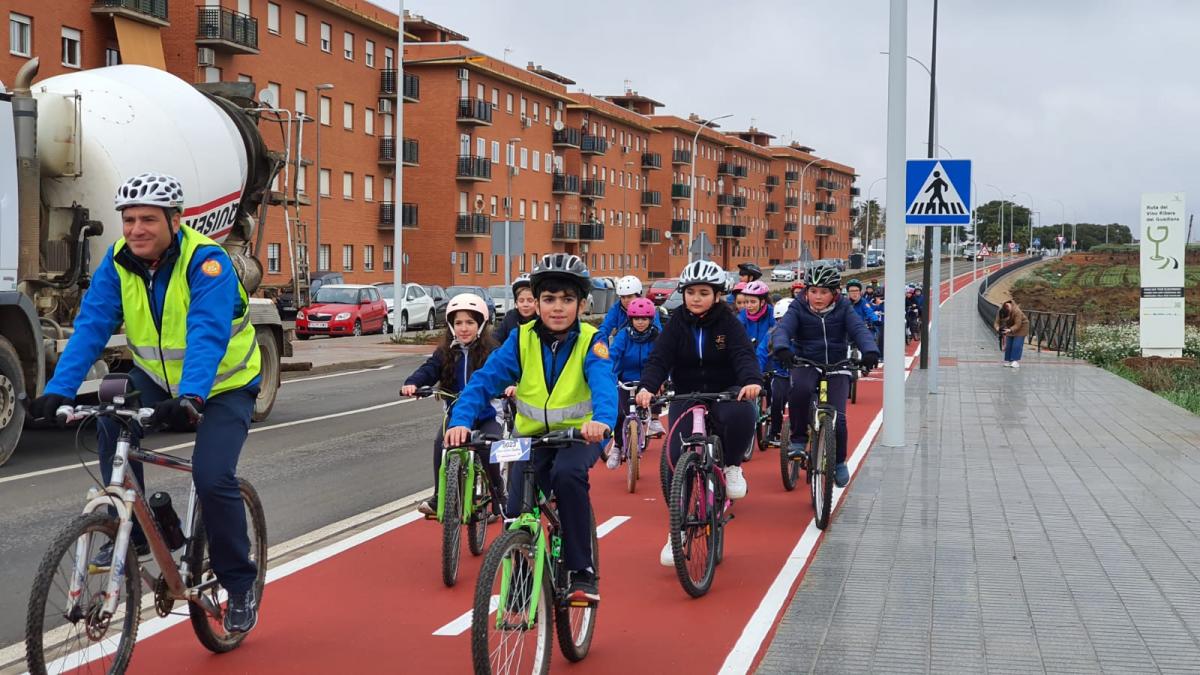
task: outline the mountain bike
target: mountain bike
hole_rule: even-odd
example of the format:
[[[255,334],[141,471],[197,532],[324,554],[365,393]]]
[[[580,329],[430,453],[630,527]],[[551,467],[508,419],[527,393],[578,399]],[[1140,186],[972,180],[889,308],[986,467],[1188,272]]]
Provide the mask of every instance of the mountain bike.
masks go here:
[[[861,370],[861,365],[857,360],[849,359],[827,365],[796,356],[793,362],[794,367],[810,367],[818,370],[819,378],[817,393],[811,404],[808,424],[808,451],[802,460],[793,458],[792,462],[802,462],[810,489],[815,522],[818,529],[825,529],[828,525],[832,509],[834,473],[836,460],[836,425],[839,412],[828,402],[828,383],[830,374],[851,370]]]
[[[677,576],[684,590],[694,598],[708,593],[715,575],[715,567],[723,559],[723,533],[725,524],[734,517],[727,510],[731,503],[727,498],[723,465],[722,440],[710,430],[708,422],[709,407],[716,403],[737,400],[738,391],[714,393],[693,393],[656,397],[654,402],[669,404],[673,401],[686,401],[690,406],[677,419],[670,432],[690,417],[691,423],[690,433],[682,438],[683,446],[674,467],[668,506],[670,517],[670,540]],[[669,440],[664,444],[662,452],[669,457]]]
[[[621,431],[622,437],[622,446],[620,452],[621,460],[626,466],[627,491],[634,494],[640,474],[640,461],[648,443],[648,431],[650,416],[649,409],[637,406],[634,399],[641,384],[637,380],[625,383],[618,383],[618,387],[628,392],[628,408]],[[636,453],[630,448],[637,448]]]
[[[562,557],[562,529],[554,498],[537,489],[534,463],[530,460],[533,449],[560,448],[585,441],[577,428],[551,432],[536,439],[524,438],[505,439],[475,432],[467,446],[481,452],[490,450],[491,462],[523,461],[523,490],[521,510],[504,533],[491,545],[483,561],[476,586],[472,615],[471,648],[475,674],[530,672],[547,674],[551,657],[551,633],[555,631],[561,653],[570,661],[577,662],[587,657],[595,627],[598,604],[569,601],[570,578]],[[598,583],[600,576],[599,552],[594,513],[590,517],[592,565]]]
[[[193,632],[206,648],[219,654],[238,648],[247,634],[225,632],[223,600],[227,596],[210,565],[207,538],[194,484],[190,485],[186,515],[181,521],[165,492],[157,492],[147,500],[129,468],[130,460],[190,473],[193,465],[190,460],[139,448],[137,439],[154,411],[149,408],[136,408],[137,392],[128,391],[128,378],[108,376],[101,383],[99,406],[61,406],[56,413],[60,425],[108,418],[120,426],[109,484],[102,489],[90,487],[83,511],[55,535],[38,568],[27,610],[25,643],[27,664],[32,674],[94,668],[110,673],[124,673],[131,660],[141,616],[142,581],[153,592],[155,612],[162,618],[172,613],[176,601],[186,601]],[[261,608],[267,563],[267,537],[264,511],[256,490],[247,480],[237,479],[246,512],[250,559],[258,568],[253,587],[257,605]],[[161,571],[156,578],[140,562],[131,538],[135,519],[145,536],[151,557]],[[98,554],[111,545],[111,560],[107,565],[97,562]]]
[[[438,474],[437,505],[435,513],[425,518],[439,521],[443,526],[441,565],[442,580],[445,586],[453,587],[457,581],[461,550],[460,536],[463,526],[467,531],[468,548],[475,557],[484,552],[489,510],[493,501],[493,487],[480,457],[468,448],[443,448],[441,466]],[[419,387],[413,396],[418,398],[435,397],[446,402],[453,402],[458,396],[436,387]],[[444,410],[442,428],[444,434],[449,410],[448,405]]]

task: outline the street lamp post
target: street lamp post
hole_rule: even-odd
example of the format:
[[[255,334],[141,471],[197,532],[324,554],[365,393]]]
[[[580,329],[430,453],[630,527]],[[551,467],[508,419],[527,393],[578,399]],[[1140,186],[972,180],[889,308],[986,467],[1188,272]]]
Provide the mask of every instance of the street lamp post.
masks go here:
[[[805,187],[804,180],[807,169],[813,164],[821,160],[821,158],[816,158],[803,166],[800,176],[800,198],[799,205],[800,216],[797,225],[797,241],[798,245],[797,258],[798,262],[797,273],[798,278],[805,272],[803,256],[803,237],[805,193]]]
[[[622,255],[621,268],[623,277],[628,274],[627,267],[627,234],[629,226],[627,215],[627,194],[629,187],[627,178],[625,184],[622,190],[622,210],[620,216],[622,227]],[[634,166],[634,162],[624,161],[624,167]]]
[[[689,225],[688,258],[689,263],[693,261],[693,255],[692,251],[695,233],[695,198],[697,190],[696,167],[698,137],[704,128],[708,127],[717,121],[734,116],[731,113],[705,121],[699,125],[694,135],[691,151],[691,174],[690,178],[691,188],[689,198],[689,216],[688,221]]]
[[[877,179],[871,183],[868,189],[868,199],[866,205],[866,217],[864,237],[864,266],[865,264],[865,257],[870,248],[870,222],[871,200],[871,196],[874,186],[878,183],[888,178],[885,176]]]
[[[517,144],[522,141],[522,137],[513,137],[508,140],[508,146],[511,150],[512,156],[507,169],[507,190],[505,206],[505,213],[506,219],[505,224],[504,247],[505,267],[504,274],[505,286],[511,288],[511,258],[512,194],[512,180],[516,170]]]
[[[1028,206],[1029,213],[1028,217],[1029,223],[1029,238],[1028,245],[1026,249],[1026,256],[1028,257],[1030,249],[1033,247],[1033,226],[1034,200],[1031,194],[1025,191],[1021,191],[1016,194],[1022,194],[1029,198],[1029,208]]]
[[[315,245],[318,261],[317,269],[321,271],[321,207],[322,203],[321,176],[321,127],[326,123],[322,119],[322,99],[321,92],[332,90],[335,85],[331,83],[323,83],[313,87],[317,92],[318,117],[316,126],[315,151],[314,161],[318,172],[317,178],[318,186],[315,213]]]
[[[1000,263],[1003,268],[1004,261],[1004,251],[1005,247],[1004,236],[1004,220],[1003,215],[1004,201],[1004,192],[998,187],[991,184],[986,184],[986,186],[996,190],[998,193],[1000,200],[998,207],[998,217],[1000,228],[1000,239],[999,243],[1000,253]]]
[[[1059,248],[1059,254],[1061,258],[1063,246],[1065,239],[1065,206],[1061,200],[1053,199],[1052,201],[1056,202],[1060,207],[1060,225]]]

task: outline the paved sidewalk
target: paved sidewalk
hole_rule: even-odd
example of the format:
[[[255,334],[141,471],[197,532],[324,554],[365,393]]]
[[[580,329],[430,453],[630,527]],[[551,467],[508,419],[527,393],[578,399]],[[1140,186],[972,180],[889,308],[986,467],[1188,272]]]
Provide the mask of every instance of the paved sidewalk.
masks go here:
[[[898,449],[875,446],[866,459],[783,618],[758,672],[1200,672],[1200,419],[1122,379],[1078,361],[1028,352],[1020,370],[1002,368],[996,341],[977,316],[973,287],[944,305],[942,393],[928,398],[924,373],[914,372],[907,386],[908,446]]]
[[[389,362],[399,357],[411,355],[429,355],[433,350],[432,345],[416,344],[393,344],[387,335],[366,335],[358,337],[315,337],[308,340],[293,340],[293,356],[282,359],[285,372],[297,372],[306,375],[342,370],[375,367]]]

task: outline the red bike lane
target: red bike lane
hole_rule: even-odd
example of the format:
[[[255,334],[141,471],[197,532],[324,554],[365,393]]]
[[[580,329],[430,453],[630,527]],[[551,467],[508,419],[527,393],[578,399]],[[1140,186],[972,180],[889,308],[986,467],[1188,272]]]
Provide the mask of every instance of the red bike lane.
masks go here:
[[[625,470],[609,471],[599,464],[591,472],[591,495],[598,525],[605,532],[600,541],[602,599],[590,654],[582,663],[570,664],[555,650],[553,667],[588,672],[663,672],[687,668],[709,673],[725,667],[740,672],[752,667],[821,539],[814,529],[808,534],[810,549],[800,545],[813,516],[807,487],[802,483],[791,493],[782,488],[777,450],[758,452],[744,467],[750,492],[731,508],[736,517],[727,525],[726,552],[708,595],[693,600],[681,589],[673,568],[660,567],[657,556],[666,539],[667,516],[658,481],[659,441],[646,451],[636,494],[625,491]],[[471,670],[469,627],[475,581],[482,557],[473,557],[464,547],[457,586],[447,589],[440,580],[440,524],[403,515],[332,548],[335,552],[310,554],[297,563],[285,564],[286,577],[274,569],[265,593],[257,628],[238,650],[214,656],[198,644],[186,620],[145,620],[131,664],[131,673],[160,673],[166,663],[177,673],[462,672]],[[852,471],[860,463],[878,426],[876,419],[882,404],[882,379],[873,376],[860,382],[857,404],[850,406],[848,417]],[[781,573],[798,550],[802,558],[791,575]],[[499,525],[489,527],[489,544],[500,532]],[[971,272],[956,278],[969,282]]]

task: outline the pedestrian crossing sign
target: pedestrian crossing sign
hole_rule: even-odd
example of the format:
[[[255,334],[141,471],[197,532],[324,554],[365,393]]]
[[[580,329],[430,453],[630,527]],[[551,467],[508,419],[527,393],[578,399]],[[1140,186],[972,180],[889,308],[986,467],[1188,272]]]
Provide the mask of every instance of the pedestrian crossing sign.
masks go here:
[[[908,159],[906,169],[906,224],[919,225],[936,225],[969,224],[971,219],[971,160],[961,159]]]

